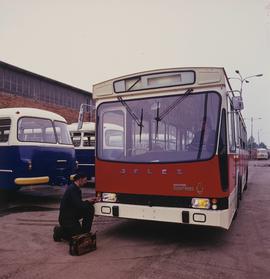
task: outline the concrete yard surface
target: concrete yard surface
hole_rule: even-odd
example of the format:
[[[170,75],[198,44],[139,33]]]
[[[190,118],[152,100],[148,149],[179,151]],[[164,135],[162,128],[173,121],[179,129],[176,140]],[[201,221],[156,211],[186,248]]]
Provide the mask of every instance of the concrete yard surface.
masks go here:
[[[53,227],[57,224],[59,199],[52,199],[51,204],[47,195],[44,210],[40,211],[6,211],[0,218],[0,279],[19,278],[27,279],[36,278],[63,279],[69,278],[126,279],[197,278],[201,279],[232,278],[242,279],[251,278],[270,279],[270,206],[270,176],[269,167],[256,162],[250,164],[248,190],[244,193],[239,212],[229,231],[220,229],[155,222],[129,220],[101,217],[95,217],[92,231],[97,231],[97,250],[79,257],[69,255],[67,242],[54,242],[52,238]],[[42,198],[37,203],[42,207]],[[27,198],[30,206],[32,198]],[[21,199],[18,203],[22,203]]]

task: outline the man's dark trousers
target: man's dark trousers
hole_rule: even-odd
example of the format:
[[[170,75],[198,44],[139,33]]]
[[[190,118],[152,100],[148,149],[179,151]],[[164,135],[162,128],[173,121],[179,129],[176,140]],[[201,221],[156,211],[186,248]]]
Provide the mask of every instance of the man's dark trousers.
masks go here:
[[[64,238],[69,239],[73,236],[79,234],[83,233],[90,232],[94,215],[94,206],[88,201],[82,201],[82,196],[80,188],[74,184],[71,184],[67,189],[64,194],[60,205],[59,222],[63,230]],[[82,218],[82,224],[79,222]]]
[[[78,214],[78,219],[75,221],[62,224],[61,223],[61,227],[63,228],[64,235],[64,239],[65,238],[69,240],[72,236],[77,235],[84,233],[90,232],[93,220],[94,214],[94,209],[93,205],[89,203],[89,209],[85,209],[81,214]],[[82,219],[82,222],[80,222],[80,219]]]

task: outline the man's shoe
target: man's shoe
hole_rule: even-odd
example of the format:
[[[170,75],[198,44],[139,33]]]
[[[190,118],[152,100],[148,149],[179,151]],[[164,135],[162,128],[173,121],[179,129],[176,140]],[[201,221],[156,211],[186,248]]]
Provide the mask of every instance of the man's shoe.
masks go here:
[[[59,226],[55,226],[53,232],[53,238],[55,242],[61,242],[63,235],[63,231],[61,227]]]

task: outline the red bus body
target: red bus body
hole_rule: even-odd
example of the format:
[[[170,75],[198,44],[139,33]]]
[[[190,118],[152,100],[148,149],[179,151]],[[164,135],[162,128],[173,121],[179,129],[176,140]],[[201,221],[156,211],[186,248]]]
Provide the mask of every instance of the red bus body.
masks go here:
[[[97,139],[96,174],[96,190],[99,201],[95,206],[97,215],[136,219],[149,220],[220,227],[228,229],[237,210],[243,191],[247,184],[247,162],[248,156],[246,140],[246,131],[240,112],[233,110],[228,92],[231,91],[224,68],[192,68],[184,70],[180,68],[181,71],[194,71],[196,75],[196,81],[193,86],[175,86],[178,94],[183,87],[192,89],[192,94],[208,92],[213,92],[220,95],[219,111],[217,119],[215,148],[213,154],[209,158],[198,160],[169,161],[155,160],[143,162],[122,161],[116,157],[112,159],[102,158],[105,148],[105,126],[102,122],[105,114],[110,110],[109,106],[102,110],[102,104],[111,103],[113,107],[120,103],[119,94],[113,90],[116,81],[129,80],[134,76],[159,74],[174,71],[180,69],[173,69],[141,73],[108,81],[94,86],[93,95],[97,103],[97,127],[99,135]],[[134,99],[144,101],[145,97],[165,96],[169,101],[170,95],[176,94],[173,86],[164,88],[144,89],[132,92],[123,92],[121,96],[127,100],[123,108],[119,105],[118,115],[123,114],[124,139],[127,143],[129,130],[127,118],[134,122],[135,117],[131,115],[132,111],[128,113]],[[188,146],[185,141],[191,131],[185,131],[185,138],[177,140],[179,134],[175,119],[170,121],[164,117],[167,122],[164,129],[164,141],[171,136],[171,148],[176,150],[166,150],[168,154],[175,155],[180,144]],[[140,132],[140,140],[138,140],[139,134],[134,135],[132,141],[141,143],[142,132]],[[159,114],[157,107],[161,106],[157,101],[158,105],[148,111]],[[131,158],[142,158],[149,151],[142,151],[143,153]],[[169,113],[179,106],[177,98]],[[154,135],[150,134],[148,138],[154,146]],[[157,118],[149,126],[159,125]],[[121,149],[127,158],[128,152],[128,147],[125,152]],[[199,79],[205,79],[205,82],[198,83]],[[211,77],[215,76],[215,83],[211,81]],[[185,150],[183,148],[179,154],[184,154]],[[224,140],[227,145],[222,149]],[[139,128],[134,124],[134,131]],[[173,130],[169,136],[169,129]],[[169,145],[165,142],[163,147]],[[146,124],[141,128],[146,129]],[[223,140],[221,135],[223,128]],[[216,78],[219,73],[220,78]]]

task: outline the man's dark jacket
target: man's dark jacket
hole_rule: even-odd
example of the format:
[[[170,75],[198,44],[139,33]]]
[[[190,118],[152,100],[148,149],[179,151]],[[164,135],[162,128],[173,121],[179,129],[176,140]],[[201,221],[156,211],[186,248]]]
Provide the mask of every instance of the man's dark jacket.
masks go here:
[[[79,219],[81,219],[84,212],[89,210],[92,204],[88,201],[82,201],[82,196],[81,189],[73,183],[69,185],[63,196],[60,204],[59,223],[63,226],[71,226],[77,223]]]

